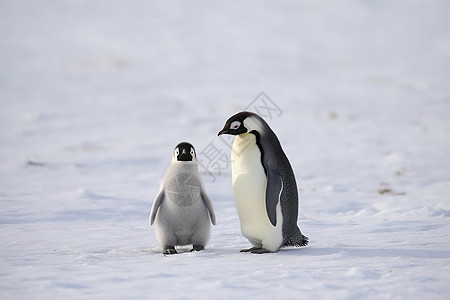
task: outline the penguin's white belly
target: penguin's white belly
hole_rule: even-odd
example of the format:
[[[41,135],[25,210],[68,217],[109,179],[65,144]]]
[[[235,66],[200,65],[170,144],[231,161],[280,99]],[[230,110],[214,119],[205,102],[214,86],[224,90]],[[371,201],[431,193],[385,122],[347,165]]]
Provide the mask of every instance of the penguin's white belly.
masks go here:
[[[261,162],[261,153],[256,143],[254,134],[244,134],[236,137],[233,145],[232,156],[232,177],[234,196],[237,209],[241,225],[241,232],[251,243],[254,247],[262,247],[272,251],[277,251],[281,245],[283,239],[282,234],[282,218],[280,204],[277,205],[277,222],[276,227],[272,225],[268,217],[266,209],[266,196],[267,178]]]

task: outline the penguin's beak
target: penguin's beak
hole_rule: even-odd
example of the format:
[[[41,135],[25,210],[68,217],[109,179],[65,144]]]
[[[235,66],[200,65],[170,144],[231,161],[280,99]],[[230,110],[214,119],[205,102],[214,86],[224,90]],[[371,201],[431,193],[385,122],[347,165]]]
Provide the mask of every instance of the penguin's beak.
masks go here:
[[[223,134],[227,134],[228,133],[227,129],[223,128],[225,129],[222,129],[222,130],[218,132],[218,136],[222,135]]]

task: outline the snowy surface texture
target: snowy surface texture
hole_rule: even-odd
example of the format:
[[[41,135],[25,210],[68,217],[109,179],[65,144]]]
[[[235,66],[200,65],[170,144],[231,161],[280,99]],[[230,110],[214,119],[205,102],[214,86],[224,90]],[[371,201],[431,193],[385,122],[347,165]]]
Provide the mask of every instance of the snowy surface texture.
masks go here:
[[[450,30],[448,1],[381,1],[359,0],[329,1],[51,1],[1,0],[0,11],[0,299],[252,299],[446,299],[450,293]],[[229,116],[246,107],[263,115],[278,135],[297,176],[301,208],[298,225],[310,239],[308,247],[285,249],[274,254],[256,255],[238,252],[250,244],[241,236],[232,194],[228,142],[216,136]],[[178,255],[163,256],[148,222],[149,211],[176,143],[189,140],[196,147],[206,188],[214,204],[218,221],[205,252],[190,253],[185,246]]]

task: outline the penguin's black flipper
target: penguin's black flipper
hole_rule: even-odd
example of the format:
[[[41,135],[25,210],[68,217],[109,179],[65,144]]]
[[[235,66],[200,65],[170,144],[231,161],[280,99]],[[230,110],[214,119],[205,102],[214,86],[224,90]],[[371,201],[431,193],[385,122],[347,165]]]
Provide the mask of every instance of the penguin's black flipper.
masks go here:
[[[266,166],[267,176],[266,199],[266,208],[267,214],[272,225],[276,226],[277,222],[276,213],[276,207],[280,200],[281,194],[283,187],[282,179],[278,173],[270,168],[271,167]]]

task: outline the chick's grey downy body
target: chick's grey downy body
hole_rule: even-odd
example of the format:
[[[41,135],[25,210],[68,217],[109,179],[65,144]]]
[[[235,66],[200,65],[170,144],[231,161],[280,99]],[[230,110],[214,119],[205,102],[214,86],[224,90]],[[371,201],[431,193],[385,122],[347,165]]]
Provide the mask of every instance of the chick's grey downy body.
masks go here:
[[[160,190],[153,204],[150,216],[150,225],[154,224],[155,228],[156,238],[162,247],[165,254],[171,254],[176,253],[175,246],[189,245],[193,244],[193,250],[203,250],[209,239],[211,227],[210,223],[215,224],[215,216],[212,204],[202,184],[195,157],[195,152],[192,146],[181,143],[177,147],[174,152],[174,156],[164,176]],[[187,155],[186,150],[192,147],[191,156]]]

